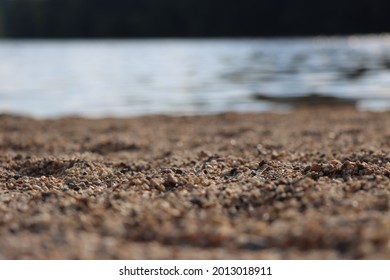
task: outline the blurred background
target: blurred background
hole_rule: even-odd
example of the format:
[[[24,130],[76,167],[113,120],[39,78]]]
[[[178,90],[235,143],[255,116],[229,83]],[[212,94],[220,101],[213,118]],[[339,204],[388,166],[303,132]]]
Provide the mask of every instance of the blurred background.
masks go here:
[[[230,111],[265,111],[282,109],[297,103],[315,100],[350,103],[362,109],[377,110],[390,109],[390,34],[389,0],[380,0],[181,0],[0,0],[0,113],[13,113],[44,117],[57,117],[67,115],[77,115],[93,117],[157,114],[203,114]]]

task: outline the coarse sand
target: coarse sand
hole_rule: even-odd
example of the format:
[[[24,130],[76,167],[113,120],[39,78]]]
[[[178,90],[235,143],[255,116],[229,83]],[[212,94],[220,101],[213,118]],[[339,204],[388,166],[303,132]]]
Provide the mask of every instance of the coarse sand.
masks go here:
[[[390,259],[390,112],[361,112],[348,108],[299,109],[285,114],[259,113],[248,114],[228,113],[211,116],[180,117],[152,116],[123,119],[86,119],[73,117],[49,120],[42,120],[10,115],[0,115],[0,259]]]

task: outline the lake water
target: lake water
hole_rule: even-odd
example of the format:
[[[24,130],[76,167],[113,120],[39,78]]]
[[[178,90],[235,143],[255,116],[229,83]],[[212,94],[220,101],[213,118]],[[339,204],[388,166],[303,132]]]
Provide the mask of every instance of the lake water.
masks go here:
[[[40,117],[55,117],[67,115],[79,115],[92,117],[145,115],[150,114],[202,114],[230,111],[262,111],[280,108],[271,103],[252,100],[253,94],[259,93],[274,96],[298,96],[316,93],[357,98],[360,108],[376,110],[390,109],[390,36],[377,36],[291,39],[239,39],[203,40],[64,40],[52,41],[6,40],[0,41],[0,112],[24,114]]]

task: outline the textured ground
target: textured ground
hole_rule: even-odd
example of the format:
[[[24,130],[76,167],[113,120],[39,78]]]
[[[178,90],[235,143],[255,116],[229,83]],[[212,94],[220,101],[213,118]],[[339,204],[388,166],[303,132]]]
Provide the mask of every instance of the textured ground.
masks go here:
[[[168,117],[160,116],[125,119],[90,120],[75,118],[52,120],[40,120],[4,115],[0,117],[0,259],[98,259],[201,258],[340,259],[390,259],[390,113],[363,113],[349,109],[325,110],[301,110],[287,114],[227,114],[199,117]]]

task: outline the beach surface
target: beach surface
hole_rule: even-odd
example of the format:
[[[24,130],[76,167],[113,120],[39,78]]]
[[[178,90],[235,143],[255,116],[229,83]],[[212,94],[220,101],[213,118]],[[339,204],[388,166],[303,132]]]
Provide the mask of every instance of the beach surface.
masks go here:
[[[9,115],[0,115],[0,259],[390,259],[390,112],[360,112],[351,108],[317,109],[300,109],[284,114],[257,113],[249,114],[228,113],[210,116],[182,117],[154,116],[120,119],[86,119],[74,117],[41,120]]]

